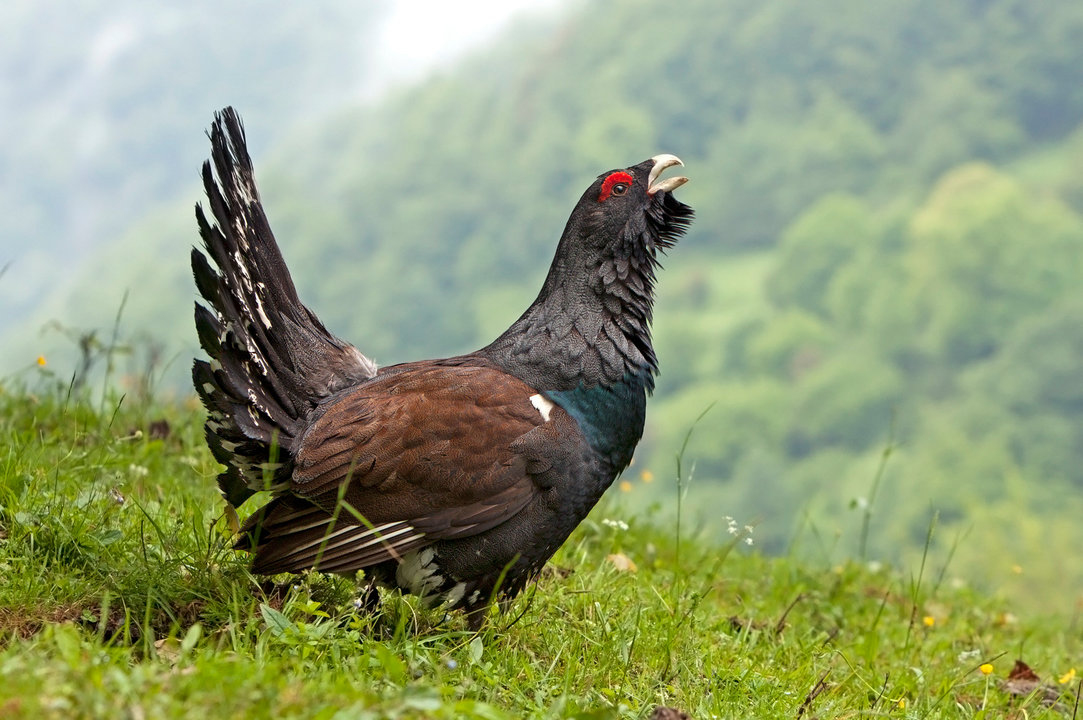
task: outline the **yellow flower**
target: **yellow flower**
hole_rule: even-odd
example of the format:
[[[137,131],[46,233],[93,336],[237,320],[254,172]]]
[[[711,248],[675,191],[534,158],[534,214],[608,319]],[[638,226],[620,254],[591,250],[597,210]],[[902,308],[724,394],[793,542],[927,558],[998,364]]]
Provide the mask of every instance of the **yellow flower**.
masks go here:
[[[47,363],[46,359],[43,355],[39,355],[36,362],[38,366],[45,366]]]
[[[645,483],[649,483],[653,482],[654,478],[653,474],[650,470],[646,470],[646,469],[641,472],[640,477],[641,481]]]
[[[630,482],[625,480],[626,481],[621,481],[619,487],[622,492],[630,492],[633,487]]]
[[[1011,567],[1011,571],[1015,574],[1022,574],[1023,570],[1022,566],[1018,564],[1013,564]]]
[[[905,709],[907,705],[907,703],[906,698],[900,698],[897,702],[897,707],[900,709]]]
[[[1077,674],[1075,668],[1071,668],[1068,672],[1061,676],[1058,680],[1058,684],[1065,684],[1075,679]]]
[[[936,621],[934,617],[930,615],[923,616],[923,623],[925,627],[933,627]]]
[[[985,663],[979,666],[980,672],[984,675],[990,675],[993,671],[993,667],[990,663]]]

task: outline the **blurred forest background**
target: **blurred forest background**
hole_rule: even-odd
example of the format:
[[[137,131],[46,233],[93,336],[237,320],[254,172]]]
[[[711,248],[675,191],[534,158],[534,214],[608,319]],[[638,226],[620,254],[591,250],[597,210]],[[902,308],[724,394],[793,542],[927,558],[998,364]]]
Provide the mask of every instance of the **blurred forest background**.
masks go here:
[[[665,263],[655,324],[662,373],[625,498],[629,512],[674,512],[674,457],[694,423],[684,465],[695,464],[690,513],[724,536],[723,514],[757,525],[755,542],[766,552],[796,551],[837,561],[849,556],[917,563],[935,512],[934,560],[956,575],[1044,611],[1074,612],[1083,591],[1083,3],[824,0],[578,3],[521,19],[484,45],[410,83],[373,91],[374,38],[388,5],[323,2],[262,11],[260,3],[213,4],[198,0],[172,11],[130,2],[85,2],[56,7],[17,0],[0,9],[0,169],[0,265],[10,264],[0,281],[0,376],[29,379],[40,354],[57,377],[70,377],[78,356],[73,339],[95,328],[105,338],[127,292],[120,332],[132,348],[120,368],[134,379],[149,373],[181,396],[194,346],[188,252],[197,239],[192,212],[211,113],[233,103],[245,118],[268,213],[305,301],[331,328],[383,364],[472,350],[505,328],[535,296],[571,205],[597,174],[666,151],[681,156],[693,181],[678,194],[698,211],[697,223]],[[859,530],[867,508],[873,512],[866,552]]]

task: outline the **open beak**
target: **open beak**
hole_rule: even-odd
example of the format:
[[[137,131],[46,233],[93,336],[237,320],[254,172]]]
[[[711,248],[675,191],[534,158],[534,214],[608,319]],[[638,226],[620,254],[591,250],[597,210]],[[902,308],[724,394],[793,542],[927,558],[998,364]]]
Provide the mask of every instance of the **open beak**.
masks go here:
[[[648,195],[652,196],[659,191],[671,192],[677,188],[688,182],[688,177],[676,176],[661,180],[657,180],[662,172],[672,166],[683,166],[683,162],[675,156],[670,154],[661,154],[652,158],[654,165],[648,176]]]

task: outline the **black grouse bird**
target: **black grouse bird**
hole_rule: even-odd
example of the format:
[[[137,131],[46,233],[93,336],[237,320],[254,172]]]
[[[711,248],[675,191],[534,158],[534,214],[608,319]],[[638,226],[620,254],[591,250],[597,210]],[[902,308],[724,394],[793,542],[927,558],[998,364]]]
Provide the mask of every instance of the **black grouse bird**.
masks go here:
[[[657,362],[650,335],[657,252],[671,247],[689,226],[694,212],[671,194],[686,178],[659,179],[664,170],[682,162],[664,154],[625,169],[603,173],[583,194],[570,216],[540,294],[521,317],[491,344],[469,355],[379,367],[351,345],[332,335],[300,300],[260,203],[241,120],[231,107],[216,115],[210,134],[213,159],[202,167],[213,225],[198,204],[195,212],[208,257],[194,248],[191,258],[196,286],[209,307],[196,303],[194,324],[209,359],[194,362],[193,383],[208,412],[206,438],[215,458],[227,468],[217,479],[227,501],[237,507],[258,490],[269,489],[274,498],[245,521],[237,547],[253,552],[253,571],[262,574],[305,571],[350,572],[362,569],[377,581],[465,611],[475,628],[494,596],[513,597],[532,579],[628,464],[644,427],[646,395],[653,390]]]

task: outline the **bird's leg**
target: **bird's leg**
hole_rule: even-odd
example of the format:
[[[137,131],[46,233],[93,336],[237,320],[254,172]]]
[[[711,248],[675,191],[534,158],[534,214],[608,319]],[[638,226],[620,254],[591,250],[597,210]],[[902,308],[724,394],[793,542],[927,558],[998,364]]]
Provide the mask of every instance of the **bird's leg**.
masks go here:
[[[379,591],[375,577],[370,577],[364,589],[354,602],[355,609],[359,612],[363,612],[369,615],[376,615],[381,606]]]
[[[483,603],[466,610],[467,625],[470,631],[477,634],[482,628],[488,615],[489,603]]]

